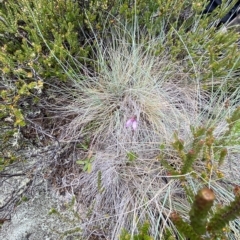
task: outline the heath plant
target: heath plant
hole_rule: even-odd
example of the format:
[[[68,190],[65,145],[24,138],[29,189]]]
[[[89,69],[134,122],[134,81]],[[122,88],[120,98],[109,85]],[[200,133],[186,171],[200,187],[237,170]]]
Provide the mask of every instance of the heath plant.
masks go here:
[[[188,238],[196,240],[225,239],[230,239],[226,237],[229,230],[225,225],[231,220],[233,220],[240,215],[239,210],[240,199],[239,198],[239,191],[240,187],[236,186],[234,190],[235,198],[229,205],[225,206],[218,206],[216,212],[211,212],[211,208],[214,204],[215,196],[214,192],[210,189],[205,187],[199,190],[195,196],[189,214],[190,218],[189,222],[183,220],[179,214],[175,212],[171,213],[170,219],[172,220],[182,236]],[[150,240],[154,238],[149,235],[149,223],[145,222],[138,230],[139,234],[132,236],[127,230],[123,230],[121,234],[120,239],[145,239]],[[176,239],[176,234],[175,236],[170,233],[169,229],[166,229],[163,239]]]

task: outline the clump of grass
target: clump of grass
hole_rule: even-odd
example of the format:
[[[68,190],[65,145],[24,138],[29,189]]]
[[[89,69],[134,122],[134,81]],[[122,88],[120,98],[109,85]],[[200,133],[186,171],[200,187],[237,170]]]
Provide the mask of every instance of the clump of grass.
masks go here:
[[[76,140],[85,135],[91,135],[97,145],[104,142],[105,146],[117,143],[125,147],[135,141],[142,142],[156,142],[163,141],[169,142],[173,132],[181,128],[186,129],[196,118],[199,107],[205,100],[205,96],[199,85],[198,79],[191,78],[189,74],[185,72],[181,66],[181,61],[177,62],[172,62],[165,52],[155,58],[147,46],[140,43],[133,44],[126,41],[118,42],[115,38],[115,43],[106,47],[98,45],[98,61],[95,62],[98,72],[93,75],[89,72],[85,78],[80,80],[73,80],[73,86],[62,94],[58,102],[63,104],[57,108],[66,119],[71,119],[63,134],[63,139]],[[126,128],[126,122],[134,116],[138,124],[137,130],[133,131],[129,128]]]
[[[233,148],[238,152],[237,145],[229,142],[231,136],[224,136],[227,127],[226,118],[232,114],[239,98],[239,90],[235,91],[228,96],[226,92],[227,80],[222,82],[218,90],[214,92],[209,92],[202,90],[199,80],[183,70],[182,66],[183,62],[172,62],[164,52],[156,57],[151,53],[151,42],[146,45],[139,43],[126,41],[115,38],[112,44],[103,45],[99,43],[97,47],[98,61],[94,64],[98,71],[93,73],[85,68],[85,78],[77,79],[77,73],[72,79],[72,87],[59,90],[59,100],[55,108],[68,122],[62,132],[60,141],[75,142],[80,142],[84,139],[91,139],[89,147],[93,153],[90,173],[83,172],[77,177],[78,181],[79,201],[84,202],[88,210],[87,219],[83,227],[87,236],[93,231],[102,232],[116,240],[123,229],[127,229],[133,237],[138,228],[139,223],[143,223],[147,220],[150,224],[149,234],[156,239],[163,237],[167,228],[174,236],[178,232],[169,217],[172,211],[176,211],[187,219],[193,195],[202,186],[207,185],[218,192],[217,201],[226,203],[232,200],[233,196],[231,189],[225,187],[228,182],[234,179],[230,176],[220,181],[219,175],[208,169],[199,157],[195,160],[196,167],[182,175],[171,176],[157,157],[163,152],[166,161],[177,170],[181,169],[182,159],[171,147],[174,132],[178,132],[179,137],[184,140],[186,150],[195,139],[190,130],[190,126],[204,125],[208,128],[215,127],[213,135],[217,137],[222,136],[226,139],[221,144],[228,148],[228,155]],[[125,125],[130,118],[137,122],[136,130]],[[205,168],[209,174],[207,179],[200,175]],[[226,169],[226,160],[222,166],[224,171],[229,173],[233,170]],[[184,175],[185,183],[180,180]]]

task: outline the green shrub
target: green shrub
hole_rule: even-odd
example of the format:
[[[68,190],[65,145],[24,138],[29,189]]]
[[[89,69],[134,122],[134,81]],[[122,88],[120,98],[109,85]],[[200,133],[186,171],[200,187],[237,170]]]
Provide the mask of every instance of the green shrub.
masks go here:
[[[240,209],[240,198],[239,191],[236,192],[235,199],[231,201],[229,205],[222,207],[218,206],[216,212],[209,214],[211,208],[215,199],[215,195],[213,191],[207,188],[204,188],[199,190],[195,197],[193,204],[189,213],[190,217],[190,225],[185,221],[176,213],[172,213],[170,218],[176,226],[179,231],[184,236],[188,238],[196,240],[206,239],[227,239],[226,232],[226,226],[230,221],[235,219],[240,216],[239,207]]]
[[[229,205],[222,207],[218,206],[216,212],[211,212],[211,208],[213,205],[215,198],[215,194],[211,189],[207,188],[201,188],[195,196],[189,213],[190,219],[190,223],[186,222],[182,218],[179,214],[175,212],[171,213],[170,219],[172,220],[180,234],[184,237],[188,239],[195,240],[199,240],[226,239],[226,226],[230,220],[234,220],[235,218],[240,216],[239,210],[240,206],[240,198],[239,189],[236,190],[235,194],[235,198]],[[128,231],[124,230],[122,232],[119,239],[122,240],[148,240],[155,239],[149,235],[149,224],[150,223],[146,222],[138,228],[139,234],[132,235]],[[168,230],[165,231],[164,239],[168,240],[176,238]]]
[[[217,85],[221,84],[221,79],[227,77],[234,75],[234,71],[238,69],[240,65],[239,60],[239,54],[237,41],[239,37],[237,33],[233,31],[228,33],[215,29],[219,19],[225,15],[229,11],[236,1],[232,1],[228,6],[225,2],[211,14],[203,16],[201,13],[206,6],[207,1],[195,2],[185,0],[180,2],[178,1],[154,1],[156,0],[145,1],[141,0],[133,1],[124,0],[114,5],[112,1],[105,1],[104,8],[100,3],[98,9],[101,14],[100,19],[106,18],[106,13],[103,11],[109,11],[107,18],[115,27],[120,23],[128,30],[133,32],[136,38],[140,35],[146,41],[157,38],[159,43],[155,46],[155,54],[160,54],[164,51],[174,60],[185,59],[185,71],[190,72],[202,82],[206,83],[206,88],[209,88],[209,79],[211,84],[214,83]],[[108,28],[108,24],[103,21],[103,26],[98,28],[102,30]],[[134,33],[137,29],[141,29],[140,33]],[[236,85],[238,80],[232,80]]]
[[[122,240],[153,240],[153,237],[149,236],[148,229],[149,231],[149,224],[150,223],[146,222],[141,225],[143,226],[139,226],[139,230],[138,228],[139,234],[137,234],[133,236],[131,236],[131,235],[128,231],[124,230],[122,232],[119,239]]]
[[[1,101],[0,110],[6,115],[10,115],[14,116],[15,126],[24,126],[25,124],[21,103],[34,94],[32,101],[33,104],[39,101],[39,97],[45,83],[51,84],[54,79],[64,81],[67,79],[69,74],[66,74],[66,69],[71,69],[71,65],[75,67],[75,61],[79,60],[88,54],[87,48],[83,49],[84,40],[80,41],[80,24],[82,15],[77,4],[73,1],[50,1],[46,0],[36,1],[28,1],[23,0],[19,1],[3,1],[0,5],[0,45],[1,49],[0,58],[0,70],[2,78],[2,85],[5,87],[0,91]]]
[[[79,60],[82,57],[86,56],[88,50],[81,49],[83,42],[80,42],[81,26],[80,24],[83,17],[78,6],[75,2],[70,0],[66,1],[49,1],[45,0],[37,1],[28,1],[23,0],[19,1],[5,1],[0,7],[2,20],[0,27],[2,52],[1,53],[1,70],[3,74],[29,81],[38,79],[55,78],[62,80],[66,79],[64,72],[63,66],[73,64],[73,59]]]
[[[224,7],[220,10],[208,16],[203,17],[199,14],[206,5],[184,0],[180,4],[176,1],[117,1],[83,1],[61,0],[57,1],[49,0],[32,1],[21,0],[17,2],[11,0],[0,3],[0,46],[2,50],[0,54],[0,69],[6,92],[0,94],[10,97],[3,99],[5,106],[1,105],[2,111],[13,114],[17,118],[15,124],[21,126],[25,125],[23,116],[18,102],[23,101],[29,94],[41,91],[45,83],[53,84],[53,80],[67,81],[71,77],[80,78],[83,73],[82,64],[90,65],[93,59],[88,59],[89,56],[96,58],[92,51],[97,48],[96,41],[109,39],[114,31],[121,28],[132,32],[136,41],[148,41],[154,38],[158,39],[153,47],[153,54],[167,54],[173,61],[184,60],[184,71],[190,73],[201,82],[205,83],[205,88],[209,89],[212,82],[218,86],[227,75],[229,79],[228,83],[234,88],[238,80],[230,78],[234,71],[239,68],[239,53],[236,42],[239,36],[234,32],[224,33],[220,32],[216,33],[216,29],[211,26],[213,21],[226,13],[229,8]],[[13,95],[17,98],[17,101],[11,101]],[[13,108],[8,107],[9,101]]]
[[[211,174],[215,173],[217,177],[223,177],[222,173],[218,169],[223,163],[228,153],[227,146],[232,146],[230,147],[238,146],[240,142],[240,130],[235,126],[238,126],[240,118],[240,107],[237,107],[233,112],[231,116],[226,120],[228,123],[228,127],[223,130],[220,136],[216,137],[214,135],[214,128],[212,127],[208,128],[204,127],[191,127],[193,138],[192,142],[186,146],[183,140],[179,138],[177,134],[174,135],[175,140],[172,144],[172,146],[175,150],[182,163],[180,167],[178,165],[178,171],[174,170],[177,169],[167,163],[166,156],[160,155],[159,159],[161,160],[163,165],[168,169],[169,173],[173,175],[183,175],[191,172],[192,171],[197,171],[206,180],[208,180]],[[199,161],[205,164],[205,167],[201,170]]]

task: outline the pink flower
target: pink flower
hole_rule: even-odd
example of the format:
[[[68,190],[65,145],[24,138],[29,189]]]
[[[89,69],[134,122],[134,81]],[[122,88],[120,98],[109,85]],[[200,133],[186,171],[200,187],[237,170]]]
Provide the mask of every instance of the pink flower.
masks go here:
[[[138,125],[137,121],[135,119],[132,123],[132,129],[135,131]]]
[[[126,124],[125,124],[127,128],[130,127],[135,131],[137,129],[138,123],[136,117],[137,116],[135,116],[131,117],[131,118],[127,120]]]

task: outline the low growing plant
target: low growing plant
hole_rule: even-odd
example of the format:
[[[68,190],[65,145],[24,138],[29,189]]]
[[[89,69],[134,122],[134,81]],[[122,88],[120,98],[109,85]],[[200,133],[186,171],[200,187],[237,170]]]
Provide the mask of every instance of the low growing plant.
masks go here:
[[[196,240],[207,239],[216,239],[220,238],[223,239],[227,239],[226,232],[226,226],[230,221],[235,219],[240,216],[240,212],[239,210],[240,206],[240,202],[239,189],[235,194],[235,200],[231,201],[229,205],[222,207],[218,206],[215,211],[210,214],[209,213],[215,199],[215,195],[212,190],[207,188],[202,188],[204,189],[199,190],[195,198],[189,213],[190,217],[190,223],[188,223],[181,218],[177,213],[172,213],[170,218],[176,226],[180,233],[184,236],[188,238]]]

